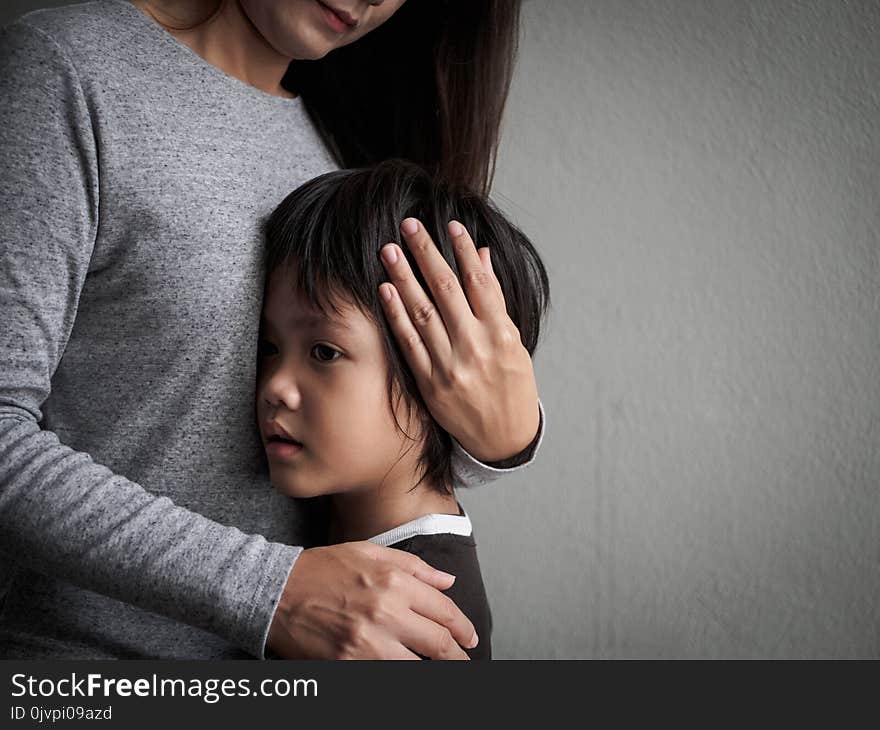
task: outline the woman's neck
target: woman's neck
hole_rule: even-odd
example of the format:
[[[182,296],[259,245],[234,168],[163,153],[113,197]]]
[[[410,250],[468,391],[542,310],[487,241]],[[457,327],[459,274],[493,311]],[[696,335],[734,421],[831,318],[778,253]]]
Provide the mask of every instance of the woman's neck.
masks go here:
[[[459,514],[458,505],[454,494],[444,494],[423,484],[411,491],[383,487],[379,489],[341,493],[332,495],[329,532],[329,543],[365,540],[427,514]]]
[[[255,28],[236,0],[138,0],[130,0],[132,4],[162,26],[172,35],[209,63],[225,73],[269,94],[285,97],[295,96],[280,85],[290,59],[278,53]]]

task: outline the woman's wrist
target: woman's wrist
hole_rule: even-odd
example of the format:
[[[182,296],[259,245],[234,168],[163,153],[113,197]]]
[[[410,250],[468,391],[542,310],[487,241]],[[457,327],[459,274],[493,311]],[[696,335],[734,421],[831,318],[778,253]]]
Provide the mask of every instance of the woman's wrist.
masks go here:
[[[532,459],[537,446],[541,439],[543,431],[543,412],[539,405],[539,419],[538,426],[530,443],[526,447],[509,458],[493,461],[484,462],[488,467],[499,469],[509,469],[521,466]]]

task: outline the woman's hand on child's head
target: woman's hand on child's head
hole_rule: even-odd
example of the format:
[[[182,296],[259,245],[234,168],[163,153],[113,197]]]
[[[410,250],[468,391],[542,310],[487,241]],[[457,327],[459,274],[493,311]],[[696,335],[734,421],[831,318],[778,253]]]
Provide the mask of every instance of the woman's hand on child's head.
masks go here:
[[[287,581],[271,624],[267,641],[268,648],[286,659],[418,659],[417,654],[434,659],[469,659],[461,647],[473,648],[478,643],[474,627],[449,597],[440,592],[452,584],[454,577],[434,569],[415,555],[369,542],[352,542],[305,550],[299,556]]]
[[[420,222],[408,217],[400,229],[438,306],[434,306],[416,279],[405,257],[394,243],[384,246],[381,256],[392,284],[382,283],[380,292],[384,310],[431,414],[470,454],[485,462],[504,460],[522,452],[533,440],[540,426],[537,387],[530,355],[521,342],[520,333],[508,315],[501,287],[492,269],[488,247],[477,250],[468,232],[456,221],[449,222],[449,231],[463,283],[463,287]]]

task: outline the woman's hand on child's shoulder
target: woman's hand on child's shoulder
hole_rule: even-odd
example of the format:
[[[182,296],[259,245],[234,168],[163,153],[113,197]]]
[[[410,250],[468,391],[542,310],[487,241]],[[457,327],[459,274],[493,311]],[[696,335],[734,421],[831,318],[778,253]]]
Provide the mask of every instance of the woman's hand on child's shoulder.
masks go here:
[[[285,586],[270,627],[267,643],[269,649],[286,659],[418,659],[417,654],[435,659],[469,659],[460,646],[471,648],[478,643],[474,627],[449,597],[440,592],[451,585],[455,578],[431,567],[415,555],[367,542],[353,542],[304,550],[298,558]]]

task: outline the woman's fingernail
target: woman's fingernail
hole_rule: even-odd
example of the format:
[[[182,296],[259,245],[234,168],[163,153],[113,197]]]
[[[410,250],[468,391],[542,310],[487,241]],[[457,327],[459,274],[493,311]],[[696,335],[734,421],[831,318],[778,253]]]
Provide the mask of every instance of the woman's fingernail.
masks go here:
[[[448,230],[451,236],[456,237],[461,236],[464,231],[463,226],[457,221],[453,220],[448,223]]]
[[[380,288],[380,293],[382,297],[386,302],[390,302],[392,298],[392,293],[390,285],[384,283]]]
[[[466,648],[472,649],[476,647],[478,644],[478,637],[476,631],[474,631],[474,633],[471,639]]]
[[[406,235],[411,235],[417,232],[418,228],[418,222],[413,218],[408,218],[403,221],[402,226],[402,230]]]
[[[398,255],[396,251],[396,247],[392,244],[390,244],[383,247],[382,252],[382,256],[385,261],[389,264],[395,264],[398,259]]]

